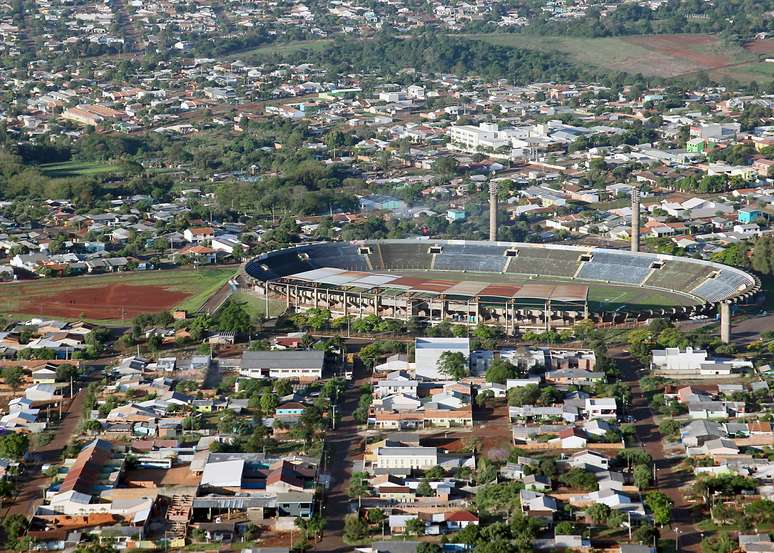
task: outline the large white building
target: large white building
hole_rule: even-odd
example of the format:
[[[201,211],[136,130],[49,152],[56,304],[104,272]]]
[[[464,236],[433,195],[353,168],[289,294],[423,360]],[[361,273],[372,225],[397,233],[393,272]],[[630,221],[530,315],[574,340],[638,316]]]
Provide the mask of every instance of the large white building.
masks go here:
[[[467,363],[470,357],[469,338],[417,338],[415,344],[416,374],[418,378],[423,378],[427,380],[449,380],[449,377],[439,371],[438,364],[442,354],[446,352],[462,353]]]
[[[667,348],[663,350],[652,350],[651,368],[658,375],[674,377],[678,376],[708,378],[721,378],[730,376],[734,370],[746,367],[752,368],[752,363],[744,360],[732,359],[709,358],[706,350],[695,349],[687,346],[683,352],[678,348]]]
[[[425,470],[438,465],[438,450],[434,447],[383,447],[376,450],[376,468],[387,469],[410,469]]]
[[[247,351],[243,353],[240,366],[240,376],[251,378],[284,378],[308,382],[320,379],[322,375],[324,360],[324,352],[315,350],[308,351]]]
[[[450,126],[449,135],[452,143],[469,152],[476,152],[484,150],[496,150],[501,147],[505,146],[510,147],[511,143],[510,138],[502,133],[496,123],[480,123],[478,127],[471,125]]]

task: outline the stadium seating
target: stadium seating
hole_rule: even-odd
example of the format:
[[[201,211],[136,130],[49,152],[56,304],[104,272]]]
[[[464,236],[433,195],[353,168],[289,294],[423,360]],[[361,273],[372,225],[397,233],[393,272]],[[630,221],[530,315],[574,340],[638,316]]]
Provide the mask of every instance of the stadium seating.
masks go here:
[[[644,284],[650,286],[672,290],[688,292],[693,289],[705,280],[708,275],[714,270],[710,267],[696,263],[667,260],[662,268],[654,271]]]
[[[657,258],[650,256],[638,256],[594,251],[592,261],[585,263],[578,274],[578,278],[589,280],[595,280],[625,284],[638,285],[647,277],[651,270],[650,265]]]
[[[730,270],[721,270],[720,274],[714,278],[708,279],[694,289],[692,293],[712,303],[717,302],[733,295],[739,291],[742,286],[751,284],[749,277]]]
[[[537,247],[533,249],[519,248],[518,256],[512,258],[506,273],[531,274],[567,277],[573,277],[578,268],[580,262],[578,260],[582,252],[573,250],[562,250]]]
[[[368,271],[369,269],[364,256],[359,254],[358,247],[350,243],[337,243],[319,244],[313,245],[305,249],[306,253],[309,255],[311,264],[317,268],[328,267],[332,267],[356,271]]]
[[[247,273],[259,280],[271,280],[314,269],[326,267],[367,272],[412,271],[450,271],[449,279],[454,279],[453,272],[492,273],[505,272],[512,275],[531,275],[556,278],[572,278],[577,274],[578,279],[634,286],[643,286],[690,293],[710,303],[715,303],[734,296],[746,289],[751,290],[755,283],[749,275],[728,267],[686,259],[675,259],[648,254],[634,255],[628,252],[597,249],[568,249],[525,244],[495,244],[483,242],[404,240],[389,240],[360,243],[335,242],[305,245],[265,254],[249,262],[246,267]],[[653,263],[658,260],[662,261],[662,268],[653,268]],[[363,247],[370,247],[370,253],[361,253]],[[511,249],[515,250],[516,256],[505,255]],[[430,253],[432,248],[439,248],[435,254]]]
[[[477,272],[503,272],[507,260],[505,253],[506,247],[487,245],[467,245],[445,244],[441,253],[436,255],[432,266],[434,270],[443,270]]]
[[[283,251],[271,252],[259,258],[248,263],[247,272],[252,276],[260,280],[270,280],[310,270],[314,268],[308,261],[299,258],[298,254],[301,250],[296,251]]]
[[[386,242],[378,244],[381,255],[382,267],[374,267],[375,270],[430,270],[432,259],[432,255],[427,252],[431,244],[427,242],[414,243],[406,242],[398,242],[394,243]]]

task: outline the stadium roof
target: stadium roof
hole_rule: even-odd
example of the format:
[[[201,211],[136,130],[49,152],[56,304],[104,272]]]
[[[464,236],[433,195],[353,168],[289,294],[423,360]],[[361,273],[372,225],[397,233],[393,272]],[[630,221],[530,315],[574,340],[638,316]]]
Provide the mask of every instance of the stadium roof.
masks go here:
[[[353,288],[363,291],[377,288],[399,290],[431,295],[438,294],[466,297],[487,297],[565,301],[586,301],[589,286],[580,284],[496,284],[478,280],[474,281],[459,281],[424,278],[420,276],[403,276],[392,274],[368,273],[357,271],[350,271],[340,268],[326,267],[289,275],[284,278],[312,283]]]

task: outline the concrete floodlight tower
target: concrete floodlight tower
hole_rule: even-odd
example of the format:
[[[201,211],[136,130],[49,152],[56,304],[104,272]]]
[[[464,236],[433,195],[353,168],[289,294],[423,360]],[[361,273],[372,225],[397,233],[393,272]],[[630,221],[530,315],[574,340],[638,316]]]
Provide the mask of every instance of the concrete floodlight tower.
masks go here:
[[[631,208],[632,212],[631,217],[631,244],[630,248],[632,252],[640,252],[640,192],[639,188],[635,187],[631,191]]]
[[[495,242],[497,239],[497,185],[495,181],[490,181],[489,186],[489,207],[490,211],[489,224],[489,241]]]
[[[731,342],[731,307],[730,302],[724,301],[719,304],[720,326],[720,334],[721,342],[727,344]]]

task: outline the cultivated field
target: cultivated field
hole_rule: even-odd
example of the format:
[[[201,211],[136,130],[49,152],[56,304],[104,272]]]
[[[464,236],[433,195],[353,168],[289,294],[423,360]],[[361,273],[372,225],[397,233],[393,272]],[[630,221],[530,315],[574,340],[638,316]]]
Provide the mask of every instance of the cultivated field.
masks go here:
[[[597,38],[583,38],[503,33],[467,35],[468,37],[485,41],[496,45],[534,50],[565,53],[574,62],[611,70],[657,77],[674,77],[691,75],[704,70],[712,78],[719,79],[727,77],[746,81],[774,76],[774,64],[762,61],[769,53],[774,57],[774,40],[755,41],[743,47],[726,45],[717,36],[706,34],[651,35]]]
[[[194,312],[237,271],[234,267],[207,268],[124,273],[39,280],[0,284],[0,312],[12,316],[78,318],[116,324],[131,319],[139,314],[159,312],[175,308]]]

